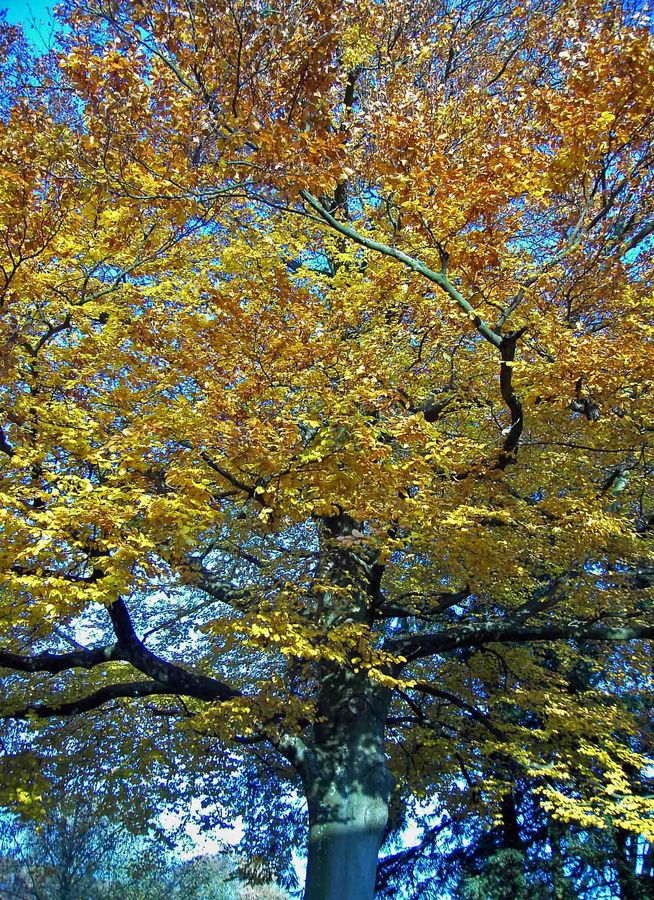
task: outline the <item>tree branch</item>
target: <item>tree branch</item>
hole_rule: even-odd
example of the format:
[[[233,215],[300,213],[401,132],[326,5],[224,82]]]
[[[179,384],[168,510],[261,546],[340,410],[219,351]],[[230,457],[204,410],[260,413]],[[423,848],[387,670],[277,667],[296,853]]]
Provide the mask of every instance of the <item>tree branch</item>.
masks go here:
[[[40,704],[34,704],[13,712],[0,714],[0,719],[26,719],[34,716],[38,718],[47,718],[59,716],[70,716],[86,712],[100,707],[112,700],[123,698],[133,698],[174,693],[164,685],[148,681],[139,681],[105,686],[90,694],[75,700],[52,705]]]
[[[0,667],[31,673],[40,672],[48,672],[52,674],[57,674],[63,671],[76,668],[84,668],[89,669],[113,661],[125,661],[126,658],[118,644],[92,649],[81,649],[63,654],[55,654],[47,652],[31,656],[25,656],[8,651],[0,650]]]
[[[623,256],[639,246],[642,242],[654,232],[654,222],[651,222],[644,225],[626,244],[622,249],[622,254]]]
[[[429,695],[438,699],[442,699],[467,713],[468,716],[483,726],[495,736],[500,737],[502,733],[499,729],[494,726],[489,716],[478,709],[450,692],[435,687],[425,682],[420,682],[412,685],[412,690]]]
[[[478,332],[490,343],[498,349],[501,345],[501,336],[494,331],[479,315],[469,302],[464,298],[444,274],[435,272],[418,260],[389,245],[365,237],[349,226],[339,221],[307,190],[301,190],[300,195],[318,214],[331,228],[359,245],[397,260],[413,271],[421,275],[441,288],[466,314],[474,324]]]
[[[119,598],[107,608],[123,657],[140,671],[167,687],[169,693],[180,694],[207,701],[226,700],[240,696],[240,692],[223,682],[201,673],[193,673],[162,659],[146,648],[136,635],[127,607],[123,599]]]
[[[418,844],[381,859],[378,865],[375,890],[380,891],[388,887],[390,881],[400,875],[406,867],[413,864],[415,860],[426,855],[426,851],[434,844],[438,836],[448,828],[452,827],[453,823],[451,819],[445,819],[435,826],[427,830]]]
[[[516,347],[518,339],[523,335],[526,329],[522,329],[502,337],[500,344],[500,351],[502,360],[500,368],[500,389],[503,400],[509,410],[511,417],[511,424],[506,435],[500,454],[498,468],[502,470],[516,459],[518,446],[524,425],[522,405],[513,388],[512,378]]]
[[[404,657],[410,661],[467,647],[480,647],[492,643],[521,643],[562,640],[589,640],[619,642],[654,639],[654,626],[639,625],[619,627],[612,627],[573,622],[563,625],[550,625],[523,627],[508,624],[486,625],[470,625],[431,634],[419,635],[407,635],[390,640],[384,645],[384,650]]]
[[[200,454],[201,458],[206,462],[208,466],[216,472],[238,490],[242,491],[252,498],[256,498],[255,488],[244,483],[228,472],[216,463],[206,452],[202,451]]]
[[[375,618],[394,618],[423,617],[441,614],[453,606],[463,603],[471,594],[471,589],[467,586],[461,590],[454,592],[442,592],[429,595],[421,592],[413,591],[388,601],[384,601],[374,608]],[[428,602],[421,605],[419,599],[410,602],[412,598],[422,598]],[[401,601],[410,601],[405,604]]]

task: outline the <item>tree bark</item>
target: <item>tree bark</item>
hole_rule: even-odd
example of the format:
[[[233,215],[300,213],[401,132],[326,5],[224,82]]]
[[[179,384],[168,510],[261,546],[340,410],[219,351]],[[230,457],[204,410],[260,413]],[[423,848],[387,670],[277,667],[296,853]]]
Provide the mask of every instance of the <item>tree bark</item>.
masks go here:
[[[349,703],[346,716],[351,717],[349,734],[339,727],[342,740],[338,745],[314,747],[304,780],[309,812],[309,852],[304,900],[373,900],[378,856],[388,817],[388,806],[393,785],[392,777],[387,767],[383,747],[383,723],[377,724],[373,711],[361,708],[364,701],[355,696]]]
[[[353,781],[349,786],[345,780],[329,785],[321,801],[314,800],[310,814],[309,854],[304,899],[309,900],[373,900],[378,856],[387,819],[388,801],[385,790],[372,791],[361,788]]]
[[[306,749],[301,770],[309,812],[309,843],[307,875],[304,900],[373,900],[378,854],[384,836],[393,781],[385,760],[385,724],[391,693],[354,666],[325,662],[320,667],[317,712],[311,740],[305,742]],[[317,576],[319,585],[318,618],[324,626],[331,628],[346,622],[372,622],[370,604],[374,591],[377,555],[360,540],[355,521],[343,513],[322,519],[321,529],[321,558]]]

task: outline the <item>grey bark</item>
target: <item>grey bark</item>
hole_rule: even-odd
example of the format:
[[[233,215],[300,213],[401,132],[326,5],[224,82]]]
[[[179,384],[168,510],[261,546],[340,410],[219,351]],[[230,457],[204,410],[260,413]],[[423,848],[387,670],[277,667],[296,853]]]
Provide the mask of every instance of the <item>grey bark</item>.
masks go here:
[[[388,806],[394,782],[387,766],[384,750],[384,723],[388,702],[388,692],[373,683],[364,675],[340,670],[327,678],[323,693],[324,711],[331,702],[328,719],[315,728],[316,742],[308,756],[303,778],[308,804],[310,833],[305,900],[373,900],[378,856],[388,817]]]
[[[373,900],[378,856],[386,825],[393,780],[386,763],[384,735],[390,692],[353,667],[324,664],[321,668],[316,724],[301,769],[308,806],[310,831],[307,873],[304,900]],[[321,558],[318,577],[323,586],[319,599],[318,616],[330,627],[349,621],[371,623],[377,558],[358,538],[357,524],[349,516],[341,514],[323,519],[321,531]],[[332,592],[327,584],[340,589]]]

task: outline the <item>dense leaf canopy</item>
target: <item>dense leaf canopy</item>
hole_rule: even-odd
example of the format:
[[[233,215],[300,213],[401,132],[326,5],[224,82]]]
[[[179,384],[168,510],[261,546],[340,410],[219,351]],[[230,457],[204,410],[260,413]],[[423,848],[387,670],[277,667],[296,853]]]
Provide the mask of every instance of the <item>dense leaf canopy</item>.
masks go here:
[[[585,828],[615,827],[654,839],[647,777],[652,681],[652,297],[654,46],[649,22],[635,5],[587,0],[322,0],[186,0],[78,0],[60,10],[63,31],[49,54],[35,59],[17,29],[3,25],[0,103],[0,614],[8,795],[26,804],[39,795],[35,756],[123,747],[115,778],[168,785],[159,768],[174,765],[187,792],[246,757],[262,778],[307,777],[310,763],[381,695],[397,828],[426,803],[457,821],[492,821],[518,779],[529,779],[544,815]]]

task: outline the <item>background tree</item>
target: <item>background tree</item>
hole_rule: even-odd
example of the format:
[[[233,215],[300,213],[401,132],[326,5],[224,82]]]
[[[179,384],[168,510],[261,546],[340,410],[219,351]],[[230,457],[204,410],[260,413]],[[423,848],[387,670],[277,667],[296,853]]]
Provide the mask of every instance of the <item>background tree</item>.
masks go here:
[[[5,900],[135,900],[162,900],[167,897],[188,900],[244,900],[254,897],[282,900],[289,895],[266,879],[266,872],[260,865],[257,871],[227,847],[216,853],[184,859],[179,855],[189,847],[183,835],[152,829],[146,834],[132,833],[133,822],[127,809],[107,805],[108,798],[99,797],[96,791],[78,792],[80,785],[69,782],[48,797],[39,819],[20,818],[5,812],[0,825],[0,896]],[[253,877],[256,883],[250,885],[242,876]],[[169,850],[162,836],[172,845]]]
[[[270,779],[290,778],[308,801],[308,898],[372,897],[376,860],[389,815],[420,818],[425,797],[458,818],[501,813],[519,778],[533,779],[542,812],[559,822],[651,838],[652,799],[640,786],[649,761],[642,742],[651,677],[651,295],[653,50],[649,22],[636,5],[587,2],[288,2],[116,2],[68,3],[62,14],[67,27],[52,55],[32,64],[14,29],[3,30],[5,89],[0,138],[3,374],[1,608],[8,733],[17,742],[30,722],[29,753],[62,740],[136,743],[143,769],[176,757],[195,788],[233,767],[237,751]],[[599,675],[587,691],[571,690],[571,675],[590,664]],[[36,795],[26,778],[6,782],[20,802]]]
[[[48,810],[38,823],[23,821],[17,817],[5,814],[0,832],[2,857],[5,863],[6,883],[1,890],[2,896],[22,898],[72,900],[105,896],[101,883],[103,877],[108,878],[112,868],[117,864],[126,841],[127,833],[121,821],[109,821],[92,795],[80,796],[71,782],[68,794],[50,797]]]

